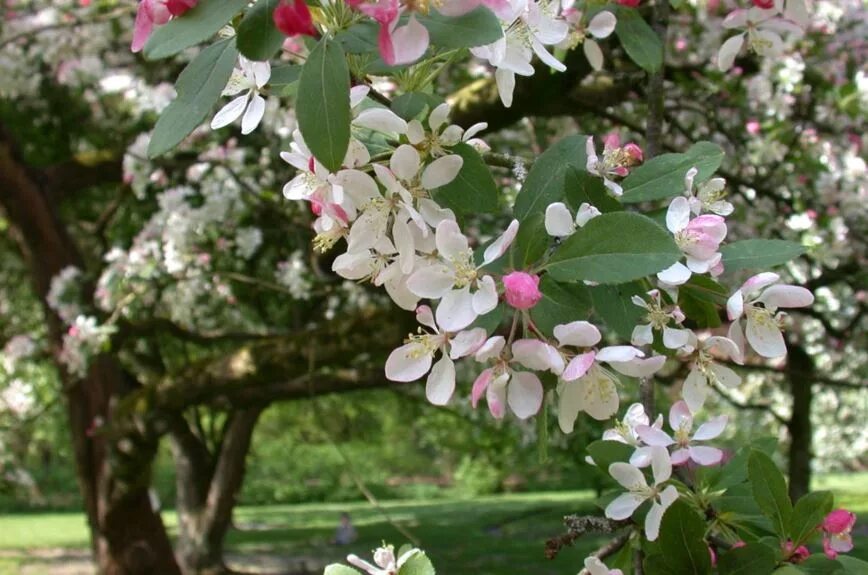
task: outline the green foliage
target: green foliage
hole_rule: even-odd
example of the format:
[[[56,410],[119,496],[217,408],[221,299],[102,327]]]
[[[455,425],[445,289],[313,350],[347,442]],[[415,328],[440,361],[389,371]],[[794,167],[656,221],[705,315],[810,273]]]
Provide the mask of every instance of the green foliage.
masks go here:
[[[635,213],[615,212],[595,217],[565,240],[550,259],[547,268],[554,278],[561,281],[591,281],[603,283],[623,283],[661,271],[681,258],[681,252],[668,232],[646,217]]]
[[[424,552],[418,552],[411,557],[398,571],[398,575],[435,575],[435,570],[431,561]]]
[[[794,506],[788,530],[789,536],[795,547],[807,542],[811,535],[816,533],[824,518],[832,510],[834,503],[834,498],[831,492],[825,491],[816,491],[807,494],[800,498]]]
[[[718,566],[719,571],[721,575],[750,575],[762,573],[769,573],[773,571],[776,563],[775,551],[765,545],[758,543],[750,543],[742,547],[732,549],[721,555]]]
[[[145,57],[150,60],[162,59],[176,54],[185,49],[205,41],[215,34],[248,4],[248,0],[212,0],[205,2],[200,2],[181,17],[173,19],[163,26],[156,29],[145,46],[143,52]]]
[[[646,291],[639,282],[630,282],[617,285],[607,285],[589,286],[587,290],[591,297],[595,314],[604,322],[607,327],[623,338],[628,340],[631,338],[633,329],[641,320],[644,314],[644,309],[634,304],[631,300],[632,295],[644,296]]]
[[[634,450],[634,448],[624,443],[607,440],[597,440],[590,444],[587,448],[589,454],[600,469],[607,470],[612,463],[619,462],[628,462]]]
[[[783,264],[805,253],[805,248],[796,242],[776,240],[750,239],[738,241],[724,245],[720,250],[723,257],[722,262],[727,272],[743,269],[766,269]]]
[[[549,204],[560,201],[564,198],[567,175],[571,168],[585,170],[587,159],[585,151],[587,136],[575,135],[563,139],[551,146],[535,160],[515,201],[514,212],[515,217],[522,221],[535,213],[544,213]]]
[[[544,256],[551,242],[551,238],[546,234],[544,217],[543,213],[537,213],[521,223],[518,232],[511,248],[511,263],[516,269],[527,270]]]
[[[333,172],[338,170],[342,164],[349,145],[351,116],[349,99],[350,81],[345,55],[339,43],[324,37],[311,52],[302,70],[299,82],[296,109],[299,127],[305,142],[313,155],[329,170]]]
[[[426,111],[430,111],[443,102],[442,98],[435,95],[421,92],[408,92],[397,97],[392,100],[391,107],[392,111],[402,118],[408,121],[424,115]]]
[[[495,42],[503,36],[501,25],[497,17],[487,8],[480,6],[465,14],[455,17],[447,17],[435,11],[425,14],[418,15],[418,19],[428,30],[431,43],[436,46],[451,49],[468,48],[485,45]]]
[[[714,328],[721,325],[718,306],[725,303],[728,295],[726,288],[713,279],[703,275],[693,274],[688,282],[678,289],[678,304],[687,317],[694,321],[701,328]]]
[[[536,325],[544,334],[549,335],[553,333],[553,328],[557,325],[587,318],[591,311],[592,304],[587,287],[581,284],[567,283],[562,283],[555,280],[549,275],[545,275],[541,280],[539,287],[543,297],[530,311],[531,317]]]
[[[622,210],[622,206],[618,200],[609,194],[601,178],[592,175],[585,170],[570,166],[565,178],[565,197],[568,203],[575,212],[582,203],[588,203],[596,207],[603,213]]]
[[[281,0],[257,0],[255,4],[248,9],[237,29],[237,46],[240,53],[251,60],[260,61],[266,61],[272,58],[280,49],[286,37],[276,28],[273,18],[273,12]]]
[[[492,494],[499,490],[504,475],[486,456],[473,456],[468,454],[463,457],[454,474],[454,480],[457,493],[466,496],[474,496]]]
[[[202,122],[214,106],[232,73],[237,56],[234,39],[229,38],[215,43],[205,49],[181,72],[176,83],[177,97],[162,113],[156,125],[148,147],[148,156],[153,157],[162,155],[176,146]]]
[[[774,531],[781,537],[787,537],[789,533],[789,526],[793,512],[792,505],[788,496],[786,482],[783,475],[769,456],[759,451],[753,451],[748,457],[748,474],[754,498],[765,516],[771,520]]]
[[[678,195],[684,192],[684,179],[688,170],[693,167],[697,168],[698,173],[694,180],[696,184],[705,181],[719,168],[724,156],[723,150],[717,145],[710,142],[697,142],[684,153],[670,153],[657,156],[634,169],[624,180],[622,184],[624,191],[621,201],[625,203],[662,199]]]
[[[465,143],[460,143],[452,148],[452,152],[462,157],[464,162],[456,178],[448,184],[433,191],[433,198],[440,205],[454,210],[457,214],[467,214],[491,212],[497,209],[497,187],[490,171],[479,154],[473,147]]]
[[[360,572],[353,568],[344,565],[338,564],[333,564],[326,566],[323,575],[360,575]]]
[[[659,544],[663,558],[669,569],[668,573],[675,575],[705,575],[711,571],[711,558],[704,536],[706,527],[705,522],[689,504],[679,499],[668,508],[664,514],[661,524],[659,539]]]
[[[658,35],[648,24],[635,8],[624,7],[617,11],[617,22],[615,31],[625,51],[636,64],[648,72],[655,72],[661,67],[663,60],[663,45]]]
[[[274,87],[285,86],[298,81],[302,70],[302,66],[295,64],[283,64],[272,67],[269,85]]]

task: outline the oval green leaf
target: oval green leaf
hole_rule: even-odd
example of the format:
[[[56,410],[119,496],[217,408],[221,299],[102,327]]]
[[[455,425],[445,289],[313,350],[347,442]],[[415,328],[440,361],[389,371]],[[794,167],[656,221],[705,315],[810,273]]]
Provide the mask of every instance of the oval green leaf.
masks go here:
[[[783,240],[773,240],[751,239],[731,243],[721,248],[724,268],[726,272],[744,269],[764,269],[783,264],[805,253],[805,248],[799,243]]]
[[[248,9],[237,30],[237,47],[240,53],[251,60],[266,61],[272,58],[281,48],[286,37],[276,28],[273,18],[273,12],[281,0],[258,0],[252,7]]]
[[[631,8],[625,8],[618,11],[615,32],[625,51],[636,64],[648,72],[654,72],[661,68],[663,60],[663,46],[658,35],[641,16],[638,10]]]
[[[620,199],[624,203],[638,202],[672,197],[683,193],[685,189],[684,180],[687,171],[692,167],[696,167],[698,171],[695,181],[697,184],[706,180],[719,168],[724,156],[723,148],[711,142],[698,142],[689,148],[686,152],[665,154],[655,157],[632,171],[622,183],[624,194]]]
[[[199,2],[196,6],[180,17],[174,19],[154,31],[144,48],[143,53],[146,59],[153,60],[165,58],[176,54],[185,49],[205,41],[214,35],[248,4],[248,0],[210,0]]]
[[[567,176],[573,168],[584,172],[587,163],[586,150],[587,135],[576,135],[562,139],[548,149],[535,160],[515,201],[514,214],[521,221],[535,213],[544,213],[549,204],[564,200]]]
[[[498,206],[497,197],[497,186],[488,167],[479,154],[472,146],[464,143],[459,143],[450,150],[463,158],[463,164],[457,176],[452,182],[433,191],[432,196],[441,206],[449,208],[458,213],[466,214],[496,211]]]

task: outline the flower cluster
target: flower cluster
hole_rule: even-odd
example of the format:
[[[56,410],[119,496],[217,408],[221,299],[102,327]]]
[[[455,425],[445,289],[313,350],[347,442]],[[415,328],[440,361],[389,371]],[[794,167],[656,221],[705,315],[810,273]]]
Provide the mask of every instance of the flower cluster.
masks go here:
[[[82,315],[76,318],[63,338],[63,346],[60,356],[61,360],[71,374],[80,377],[85,376],[92,360],[95,356],[104,351],[109,342],[110,337],[117,329],[112,325],[100,325],[95,317]]]

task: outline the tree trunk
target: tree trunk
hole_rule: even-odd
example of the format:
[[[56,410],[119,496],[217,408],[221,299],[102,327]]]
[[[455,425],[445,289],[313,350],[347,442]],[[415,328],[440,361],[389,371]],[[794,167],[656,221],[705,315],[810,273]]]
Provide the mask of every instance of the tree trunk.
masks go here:
[[[793,402],[791,417],[787,426],[790,435],[789,456],[789,487],[790,497],[794,501],[810,491],[811,475],[812,441],[811,406],[813,398],[812,384],[814,380],[815,368],[813,361],[802,347],[790,344],[788,363],[790,388]]]
[[[65,399],[79,482],[91,532],[93,553],[100,573],[107,575],[155,574],[168,575],[180,574],[161,517],[151,507],[147,492],[151,465],[156,449],[156,440],[137,433],[126,434],[121,437],[90,436],[88,432],[96,419],[111,423],[111,407],[117,399],[137,385],[112,357],[103,356],[96,359],[85,378],[78,380],[67,376],[61,366]],[[57,190],[47,189],[53,178],[48,170],[34,170],[25,165],[17,154],[12,141],[0,125],[0,202],[12,224],[20,233],[36,293],[44,305],[51,340],[56,356],[61,347],[64,327],[45,302],[52,278],[66,266],[82,266],[82,259],[49,199]]]
[[[177,495],[176,504],[179,527],[177,546],[178,559],[185,575],[214,575],[228,572],[223,557],[223,543],[230,524],[237,494],[242,485],[253,431],[263,408],[241,409],[229,415],[218,447],[213,454],[207,447],[204,440],[193,431],[185,418],[180,416],[173,422],[170,433],[172,450],[176,468]]]

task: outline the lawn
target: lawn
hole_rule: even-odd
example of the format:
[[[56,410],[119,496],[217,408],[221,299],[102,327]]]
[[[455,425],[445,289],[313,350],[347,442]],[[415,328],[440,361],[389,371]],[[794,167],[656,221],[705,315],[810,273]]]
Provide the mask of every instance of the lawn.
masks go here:
[[[398,522],[422,542],[441,573],[491,575],[525,573],[535,575],[575,575],[583,557],[601,543],[601,539],[584,538],[553,561],[544,559],[543,546],[546,539],[563,532],[561,521],[564,512],[592,512],[595,498],[590,491],[572,492],[515,494],[465,499],[384,502],[380,511],[367,503],[242,507],[236,510],[236,528],[229,535],[227,545],[230,557],[236,561],[256,558],[258,566],[268,565],[267,559],[292,557],[316,572],[324,561],[340,560],[349,552],[365,555],[383,540],[402,544],[404,538],[389,521]],[[69,560],[63,555],[55,559],[46,558],[46,550],[81,549],[87,547],[87,534],[82,516],[76,513],[14,514],[0,518],[0,573],[53,574],[46,566]],[[860,513],[856,555],[868,559],[868,536],[863,521],[868,511],[868,473],[818,480],[814,488],[835,490],[839,504]],[[337,548],[328,543],[342,511],[350,513],[361,537],[353,546]],[[170,530],[174,530],[175,516],[169,511],[164,516]],[[21,565],[32,565],[23,572]]]

